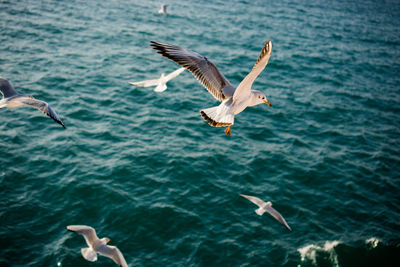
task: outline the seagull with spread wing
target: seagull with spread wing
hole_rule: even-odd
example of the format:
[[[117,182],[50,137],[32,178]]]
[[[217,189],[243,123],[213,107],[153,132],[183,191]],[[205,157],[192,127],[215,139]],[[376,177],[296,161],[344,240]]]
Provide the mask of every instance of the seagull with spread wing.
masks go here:
[[[189,70],[216,99],[223,102],[218,106],[201,110],[200,112],[202,116],[211,126],[218,127],[227,127],[224,132],[229,136],[231,127],[234,123],[234,117],[241,112],[248,106],[254,106],[263,103],[271,106],[265,95],[259,91],[251,89],[254,81],[266,66],[271,55],[272,45],[271,41],[265,43],[260,55],[252,70],[235,89],[231,84],[217,68],[216,66],[205,57],[192,51],[173,45],[151,41],[151,46],[161,55],[174,61],[183,67]]]
[[[89,247],[87,248],[81,248],[81,252],[83,257],[87,260],[92,262],[97,260],[97,253],[104,256],[111,258],[116,264],[122,267],[126,267],[128,266],[122,254],[118,248],[114,246],[107,245],[108,242],[111,241],[109,238],[105,238],[99,239],[96,234],[95,229],[89,226],[83,225],[70,225],[66,227],[68,231],[74,232],[81,235],[85,238],[86,242]]]
[[[266,202],[256,197],[241,194],[239,195],[245,198],[246,198],[250,201],[259,206],[259,209],[255,210],[256,213],[261,216],[262,215],[266,212],[267,212],[277,220],[289,230],[292,231],[286,221],[280,213],[273,208],[272,209],[272,204],[270,201]]]
[[[0,109],[6,107],[18,107],[24,105],[28,105],[37,108],[55,121],[65,128],[65,126],[57,114],[52,108],[49,104],[43,101],[35,99],[33,96],[25,94],[19,94],[13,87],[6,79],[0,78],[0,90],[4,98],[0,100]]]
[[[154,90],[156,92],[161,92],[166,91],[167,87],[166,83],[170,80],[176,77],[180,74],[186,69],[184,68],[180,68],[172,72],[167,75],[164,74],[166,73],[162,73],[160,78],[158,79],[148,80],[137,82],[128,82],[132,85],[137,86],[147,87],[152,86],[156,86]]]

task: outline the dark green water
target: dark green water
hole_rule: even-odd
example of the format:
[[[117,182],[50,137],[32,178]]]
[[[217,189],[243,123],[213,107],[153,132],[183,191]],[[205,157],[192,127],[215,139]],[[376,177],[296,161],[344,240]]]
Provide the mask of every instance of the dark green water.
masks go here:
[[[9,79],[17,90],[48,101],[62,118],[68,129],[64,130],[40,112],[28,107],[0,110],[0,266],[113,266],[111,259],[100,257],[96,263],[87,262],[80,254],[80,248],[86,246],[83,238],[66,231],[65,226],[72,224],[93,225],[100,237],[110,237],[113,245],[118,246],[131,266],[400,266],[400,62],[400,3],[396,1],[230,1],[170,1],[170,16],[157,15],[160,3],[156,1],[0,1],[0,76]],[[163,72],[173,71],[178,65],[155,53],[148,44],[150,40],[167,42],[194,50],[210,59],[234,85],[238,85],[254,65],[264,43],[270,39],[274,45],[270,63],[252,86],[267,95],[273,106],[261,105],[247,109],[236,117],[231,137],[225,136],[222,128],[212,128],[200,117],[199,110],[217,105],[216,101],[188,71],[169,82],[167,91],[157,94],[150,88],[134,88],[127,82],[156,78]],[[256,207],[238,194],[253,195],[272,202],[294,231],[288,231],[267,214],[261,217],[254,213]]]

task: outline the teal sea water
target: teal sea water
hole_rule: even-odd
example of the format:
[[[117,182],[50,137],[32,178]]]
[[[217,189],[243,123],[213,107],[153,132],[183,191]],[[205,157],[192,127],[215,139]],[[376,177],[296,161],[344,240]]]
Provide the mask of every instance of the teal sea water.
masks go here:
[[[399,1],[344,0],[290,1],[170,1],[170,15],[157,14],[161,1],[49,1],[0,1],[0,76],[9,80],[18,90],[49,102],[67,125],[66,130],[38,111],[28,107],[0,109],[0,266],[114,266],[110,259],[101,256],[96,263],[87,262],[79,252],[86,245],[82,237],[66,231],[65,226],[72,224],[86,224],[94,227],[100,237],[110,237],[112,245],[118,246],[130,266],[400,266],[400,14]],[[266,94],[272,104],[250,107],[237,116],[230,137],[225,135],[222,128],[212,128],[200,117],[199,110],[219,104],[187,70],[170,82],[165,93],[154,93],[151,88],[135,88],[127,82],[156,78],[177,68],[177,64],[157,54],[149,45],[150,40],[172,43],[200,53],[214,63],[233,85],[238,85],[255,63],[263,45],[269,38],[274,45],[270,62],[252,86]],[[266,213],[262,218],[254,212],[257,207],[239,195],[240,193],[259,197],[272,203],[292,228],[291,233]]]

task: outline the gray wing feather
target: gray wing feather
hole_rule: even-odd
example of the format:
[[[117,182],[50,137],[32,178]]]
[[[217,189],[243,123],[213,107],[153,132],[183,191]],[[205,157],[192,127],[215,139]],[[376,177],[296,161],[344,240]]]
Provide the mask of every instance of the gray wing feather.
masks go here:
[[[191,72],[216,99],[221,101],[225,100],[230,97],[224,94],[224,87],[233,87],[230,83],[212,62],[208,61],[206,57],[192,51],[173,45],[151,41],[151,46],[160,54],[174,61]]]
[[[161,79],[155,79],[151,80],[147,80],[136,82],[128,82],[132,85],[137,86],[141,86],[146,87],[158,85],[158,84],[160,80]]]
[[[246,198],[255,204],[260,207],[264,207],[264,205],[267,205],[265,204],[267,203],[262,200],[256,197],[252,196],[250,196],[241,194],[239,195]]]
[[[277,220],[288,229],[291,231],[291,229],[284,218],[283,217],[280,213],[270,206],[268,205],[267,205],[263,208],[269,213]]]
[[[0,90],[4,97],[7,98],[18,94],[11,84],[10,84],[8,80],[1,78],[0,79]]]
[[[128,266],[122,254],[118,248],[114,246],[111,246],[105,245],[97,249],[99,254],[110,258],[113,259],[114,262],[120,266],[125,267],[127,267]]]
[[[52,109],[50,105],[47,103],[43,101],[28,97],[21,97],[21,98],[17,100],[26,105],[29,105],[34,107],[38,109],[44,113],[55,121],[61,125],[65,128],[66,128],[56,112]]]
[[[66,227],[68,231],[75,232],[75,233],[83,235],[85,239],[87,244],[90,246],[92,246],[99,241],[99,240],[96,234],[95,229],[89,226],[83,225],[70,225]]]

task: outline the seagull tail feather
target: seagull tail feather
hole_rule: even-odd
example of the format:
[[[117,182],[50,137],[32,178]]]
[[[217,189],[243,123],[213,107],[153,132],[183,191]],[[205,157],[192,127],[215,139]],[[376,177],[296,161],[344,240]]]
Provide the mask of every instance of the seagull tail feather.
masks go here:
[[[95,251],[91,248],[81,248],[81,253],[82,255],[86,260],[91,261],[93,262],[97,260],[97,256],[96,251]]]
[[[154,90],[156,92],[162,92],[166,90],[167,88],[167,86],[165,82],[160,82]]]
[[[223,111],[224,110],[221,110],[220,106],[210,108],[206,109],[200,111],[201,115],[205,121],[207,121],[209,125],[213,126],[214,127],[223,127],[232,125],[234,122],[234,115]]]
[[[263,215],[264,212],[265,214],[265,210],[262,208],[258,208],[260,209],[255,210],[256,213],[261,216]]]

